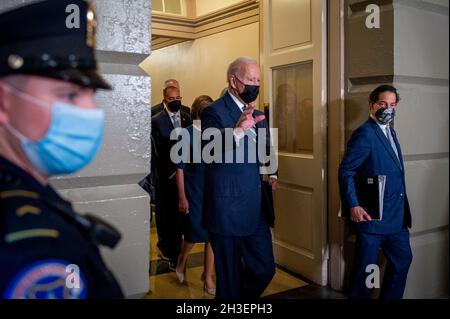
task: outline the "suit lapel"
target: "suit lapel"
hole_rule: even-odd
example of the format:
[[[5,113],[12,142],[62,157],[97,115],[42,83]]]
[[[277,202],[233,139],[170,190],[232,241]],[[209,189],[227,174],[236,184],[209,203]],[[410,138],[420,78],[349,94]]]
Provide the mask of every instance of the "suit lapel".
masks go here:
[[[165,107],[163,111],[165,115],[164,118],[166,122],[166,123],[171,130],[175,128],[174,127],[169,115],[166,109],[165,110]]]
[[[377,136],[383,145],[394,161],[401,170],[403,170],[402,166],[399,161],[395,153],[386,136],[382,131],[375,121],[372,119],[370,119],[373,130],[374,129]],[[399,152],[399,156],[400,158],[400,154]]]
[[[224,96],[224,101],[227,108],[229,112],[229,114],[232,119],[234,124],[236,124],[238,121],[242,113],[238,106],[233,100],[230,95],[231,94],[227,92]]]

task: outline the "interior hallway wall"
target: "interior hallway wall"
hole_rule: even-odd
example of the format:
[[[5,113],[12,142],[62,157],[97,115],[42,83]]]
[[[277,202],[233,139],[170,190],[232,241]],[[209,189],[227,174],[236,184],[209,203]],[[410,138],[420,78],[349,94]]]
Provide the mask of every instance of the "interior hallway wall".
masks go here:
[[[402,101],[398,111],[398,119],[395,123],[404,156],[408,194],[412,208],[413,226],[411,233],[411,243],[414,257],[405,294],[406,298],[428,298],[448,295],[449,271],[449,103],[449,1],[416,1],[394,0],[394,84],[402,93]]]
[[[408,0],[372,1],[380,5],[380,29],[368,29],[365,25],[367,15],[365,11],[367,2],[360,0],[347,0],[345,11],[349,13],[346,19],[345,34],[345,76],[348,84],[345,102],[345,121],[346,141],[350,137],[354,130],[368,118],[368,95],[376,86],[387,83],[397,87],[402,98],[394,125],[404,154],[407,191],[412,210],[413,226],[411,230],[411,244],[414,257],[410,270],[405,294],[405,298],[430,298],[448,295],[449,249],[448,227],[449,211],[449,107],[448,103],[449,91],[448,59],[449,53],[449,1],[431,0]]]
[[[196,12],[196,16],[202,16],[215,11],[218,10],[240,3],[247,1],[245,0],[195,0]]]
[[[153,84],[152,105],[160,103],[162,99],[162,88],[164,80],[175,77],[180,83],[184,105],[191,106],[195,98],[200,95],[205,94],[217,99],[223,89],[227,86],[226,73],[228,65],[239,56],[249,56],[259,61],[259,23],[253,23],[248,25],[215,34],[192,41],[185,42],[154,51],[151,56],[140,65],[151,75]]]

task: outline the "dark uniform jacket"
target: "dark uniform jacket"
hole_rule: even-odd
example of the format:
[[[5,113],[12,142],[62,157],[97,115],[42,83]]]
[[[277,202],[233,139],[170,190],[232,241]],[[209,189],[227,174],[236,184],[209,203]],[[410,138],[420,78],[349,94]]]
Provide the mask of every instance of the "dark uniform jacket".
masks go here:
[[[120,286],[101,258],[98,248],[90,238],[88,234],[72,216],[76,216],[70,203],[64,200],[49,186],[43,186],[27,173],[4,158],[0,157],[0,298],[70,298],[74,299],[89,298],[123,298]]]

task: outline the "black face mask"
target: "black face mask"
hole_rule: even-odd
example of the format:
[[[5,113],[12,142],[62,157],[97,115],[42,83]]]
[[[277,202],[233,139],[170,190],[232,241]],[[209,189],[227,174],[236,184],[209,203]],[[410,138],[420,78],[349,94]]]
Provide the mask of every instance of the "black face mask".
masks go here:
[[[380,108],[375,114],[375,116],[380,123],[383,124],[389,124],[394,119],[396,114],[396,110],[395,109],[387,108]]]
[[[261,88],[257,85],[248,85],[244,83],[239,79],[236,77],[235,77],[238,81],[245,85],[243,92],[239,93],[239,97],[247,104],[254,102],[257,98],[259,94],[259,88]]]
[[[170,112],[175,113],[179,111],[181,107],[181,101],[179,100],[175,100],[168,103],[167,106]]]

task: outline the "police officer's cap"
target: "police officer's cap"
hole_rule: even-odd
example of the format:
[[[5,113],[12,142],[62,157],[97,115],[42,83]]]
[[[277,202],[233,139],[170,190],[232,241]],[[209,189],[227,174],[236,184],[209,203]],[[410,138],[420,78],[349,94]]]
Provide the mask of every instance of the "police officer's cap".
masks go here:
[[[85,87],[111,89],[110,85],[97,73],[97,65],[94,52],[95,42],[95,31],[96,23],[94,9],[90,2],[82,0],[49,0],[25,6],[0,14],[0,77],[13,74],[25,74],[36,75],[60,79],[78,84]]]

